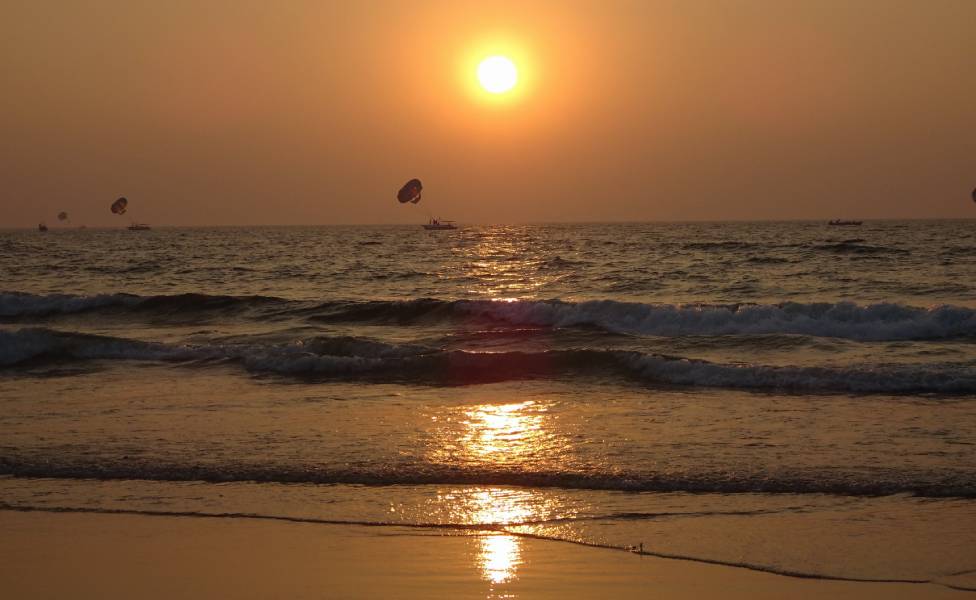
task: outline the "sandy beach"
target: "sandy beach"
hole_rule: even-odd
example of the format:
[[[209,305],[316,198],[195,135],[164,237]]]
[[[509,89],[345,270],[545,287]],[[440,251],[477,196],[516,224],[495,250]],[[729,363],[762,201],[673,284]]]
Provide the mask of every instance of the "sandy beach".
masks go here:
[[[877,584],[801,579],[726,567],[628,554],[620,551],[502,535],[475,535],[452,532],[268,522],[238,519],[160,517],[128,515],[27,513],[5,511],[0,512],[0,584],[7,598],[308,598],[608,598],[613,597],[710,598],[846,598],[925,599],[966,597],[960,592],[933,584]]]

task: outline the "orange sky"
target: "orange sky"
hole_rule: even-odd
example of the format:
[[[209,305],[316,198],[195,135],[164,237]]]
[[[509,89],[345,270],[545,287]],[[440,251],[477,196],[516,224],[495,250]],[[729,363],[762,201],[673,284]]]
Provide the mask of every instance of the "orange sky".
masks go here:
[[[12,0],[0,13],[0,226],[33,226],[65,209],[76,224],[119,225],[107,207],[119,194],[129,197],[131,218],[162,225],[384,223],[418,222],[432,213],[467,222],[729,219],[976,217],[969,193],[976,184],[976,3],[971,0],[726,0],[502,2],[173,0],[165,2]],[[475,87],[475,65],[487,54],[509,54],[520,68],[520,83],[510,98],[494,103]],[[412,176],[425,181],[424,199],[419,206],[399,206],[393,195]]]

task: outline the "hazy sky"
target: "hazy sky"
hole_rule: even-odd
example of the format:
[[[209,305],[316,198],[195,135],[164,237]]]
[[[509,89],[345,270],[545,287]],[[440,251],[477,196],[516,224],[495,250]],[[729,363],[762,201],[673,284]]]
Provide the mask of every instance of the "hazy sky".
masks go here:
[[[75,224],[127,224],[130,218],[110,215],[108,205],[121,194],[129,197],[131,218],[158,224],[295,224],[420,222],[432,213],[468,222],[727,219],[976,217],[970,193],[976,182],[976,0],[596,0],[572,2],[420,1],[3,0],[0,9],[0,226],[33,226],[66,209]],[[477,87],[475,69],[480,57],[507,54],[519,67],[520,82],[511,95],[494,99]],[[400,185],[413,176],[424,180],[424,200],[417,206],[400,206],[393,197]]]

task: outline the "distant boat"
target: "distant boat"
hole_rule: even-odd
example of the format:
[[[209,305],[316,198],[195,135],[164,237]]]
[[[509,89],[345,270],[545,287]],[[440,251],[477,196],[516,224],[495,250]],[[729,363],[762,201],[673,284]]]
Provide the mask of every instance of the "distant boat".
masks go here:
[[[134,231],[147,231],[151,229],[150,225],[143,223],[132,223],[128,228],[129,230]]]
[[[44,232],[48,231],[48,227],[44,223],[40,223],[39,225],[38,223],[38,231],[43,232]]]
[[[431,218],[429,222],[423,225],[424,229],[429,230],[453,230],[458,229],[454,221],[442,220],[434,218]]]
[[[836,219],[828,222],[828,225],[833,226],[858,226],[862,225],[862,221],[848,220]]]

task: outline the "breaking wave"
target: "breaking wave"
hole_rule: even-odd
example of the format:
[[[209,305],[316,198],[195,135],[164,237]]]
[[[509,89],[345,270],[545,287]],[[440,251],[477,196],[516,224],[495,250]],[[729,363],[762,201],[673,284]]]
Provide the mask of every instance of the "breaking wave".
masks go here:
[[[25,322],[51,316],[90,313],[132,314],[133,318],[170,316],[181,319],[210,314],[258,319],[303,319],[320,323],[350,323],[416,325],[492,324],[557,328],[595,328],[614,333],[653,336],[784,334],[839,338],[864,341],[929,340],[976,337],[976,309],[947,305],[926,308],[887,303],[863,305],[847,302],[756,304],[651,304],[605,300],[570,302],[555,300],[520,300],[512,301],[419,299],[409,300],[308,302],[261,296],[214,296],[203,294],[140,296],[125,294],[86,296],[0,293],[0,321]]]
[[[43,361],[96,360],[156,361],[191,364],[238,363],[251,372],[299,376],[347,378],[441,384],[464,384],[524,379],[544,379],[596,375],[613,375],[647,384],[806,392],[976,394],[976,367],[969,365],[865,365],[852,367],[774,366],[750,364],[725,364],[681,357],[622,350],[573,349],[542,351],[512,351],[480,352],[440,349],[414,344],[393,344],[363,338],[318,336],[283,343],[188,344],[178,345],[36,328],[0,332],[0,368]]]
[[[661,305],[623,302],[605,300],[574,303],[555,301],[490,302],[482,301],[460,301],[454,304],[454,311],[514,323],[560,327],[593,326],[617,333],[663,336],[751,334],[795,334],[822,337],[832,337],[866,341],[943,339],[976,335],[976,311],[968,308],[942,306],[926,309],[886,303],[863,306],[852,303],[787,303],[772,305],[735,304],[731,305]]]

